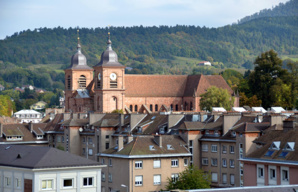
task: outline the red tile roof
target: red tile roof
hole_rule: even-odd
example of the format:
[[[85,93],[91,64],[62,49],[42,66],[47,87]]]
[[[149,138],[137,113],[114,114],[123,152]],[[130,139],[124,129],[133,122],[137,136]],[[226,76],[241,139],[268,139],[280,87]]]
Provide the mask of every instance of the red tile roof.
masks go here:
[[[216,75],[181,75],[130,75],[126,75],[125,78],[126,93],[125,93],[127,97],[190,97],[194,96],[194,92],[198,96],[201,94],[205,93],[207,89],[211,86],[215,86],[221,88],[227,89],[231,95],[233,93],[232,89],[228,85],[221,75]]]

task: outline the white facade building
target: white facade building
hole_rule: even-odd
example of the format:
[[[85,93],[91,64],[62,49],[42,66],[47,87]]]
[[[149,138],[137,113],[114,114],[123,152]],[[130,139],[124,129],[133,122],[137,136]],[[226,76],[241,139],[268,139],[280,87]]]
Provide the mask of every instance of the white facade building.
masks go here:
[[[13,145],[0,145],[0,191],[3,192],[40,192],[44,191],[51,192],[61,191],[74,192],[80,191],[81,192],[101,192],[101,168],[105,167],[97,162],[80,157],[54,148]]]
[[[13,114],[13,117],[15,117],[21,120],[21,123],[31,123],[29,122],[35,123],[39,123],[42,119],[42,114],[34,110],[30,110],[24,109],[26,110],[22,110],[17,112]]]

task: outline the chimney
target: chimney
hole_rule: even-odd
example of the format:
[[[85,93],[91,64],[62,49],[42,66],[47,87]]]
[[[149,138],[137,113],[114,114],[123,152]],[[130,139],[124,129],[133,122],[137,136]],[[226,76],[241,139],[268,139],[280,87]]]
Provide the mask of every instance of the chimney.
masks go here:
[[[63,113],[63,117],[64,121],[71,119],[71,113]]]
[[[162,139],[161,135],[155,135],[154,137],[154,141],[158,144],[156,145],[159,145],[159,147],[162,147]]]
[[[3,133],[3,125],[4,124],[0,123],[0,139],[2,137]]]
[[[234,114],[223,114],[223,135],[227,133],[229,130],[229,129],[233,127],[237,121],[241,118],[241,114],[240,113],[236,113]]]
[[[123,136],[118,136],[118,152],[122,150],[124,146],[124,143]]]
[[[29,124],[29,129],[32,134],[33,131],[33,125],[32,120]]]
[[[278,114],[271,114],[270,117],[270,126],[276,125],[276,130],[283,130],[283,121],[284,119],[282,118],[284,117]]]
[[[118,127],[120,131],[121,129],[124,124],[124,114],[121,114],[120,112],[119,117],[119,125],[118,126],[120,127]]]

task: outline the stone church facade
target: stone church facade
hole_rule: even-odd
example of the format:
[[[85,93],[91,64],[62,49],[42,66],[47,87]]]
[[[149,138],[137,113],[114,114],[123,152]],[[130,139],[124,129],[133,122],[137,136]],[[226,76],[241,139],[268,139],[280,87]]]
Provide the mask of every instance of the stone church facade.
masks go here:
[[[119,63],[117,54],[112,49],[110,38],[108,38],[106,50],[102,53],[100,62],[92,68],[88,66],[86,57],[82,54],[80,44],[78,44],[77,53],[72,56],[71,60],[71,64],[69,68],[65,69],[65,112],[97,112],[104,113],[111,112],[116,109],[122,110],[127,113],[135,113],[169,111],[200,111],[200,95],[204,93],[210,86],[214,86],[227,89],[233,97],[233,92],[221,75],[135,75],[125,74],[125,66]],[[235,97],[234,106],[239,106],[239,97]]]

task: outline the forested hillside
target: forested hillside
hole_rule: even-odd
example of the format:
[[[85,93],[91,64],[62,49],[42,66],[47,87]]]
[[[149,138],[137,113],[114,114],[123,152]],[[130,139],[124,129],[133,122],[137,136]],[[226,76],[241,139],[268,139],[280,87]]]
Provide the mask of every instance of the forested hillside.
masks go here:
[[[276,6],[271,9],[264,9],[254,14],[243,18],[238,21],[239,24],[242,23],[255,19],[264,17],[268,17],[287,16],[298,16],[298,0],[291,0],[285,3],[281,3],[277,6]]]

